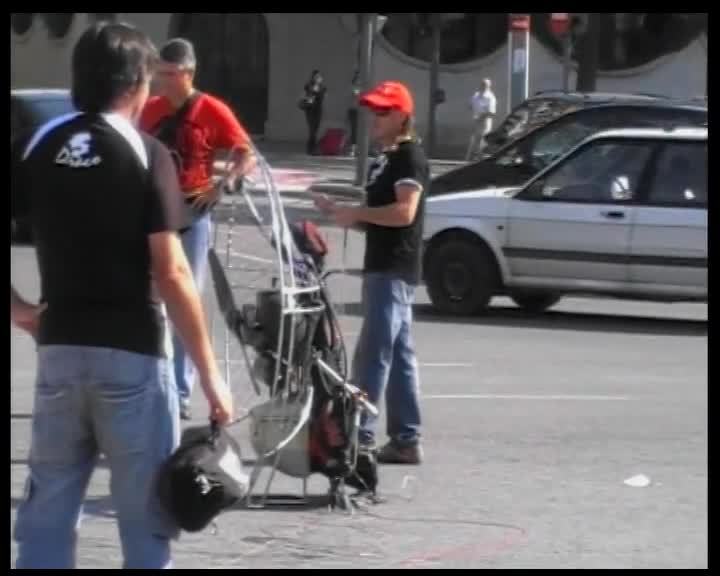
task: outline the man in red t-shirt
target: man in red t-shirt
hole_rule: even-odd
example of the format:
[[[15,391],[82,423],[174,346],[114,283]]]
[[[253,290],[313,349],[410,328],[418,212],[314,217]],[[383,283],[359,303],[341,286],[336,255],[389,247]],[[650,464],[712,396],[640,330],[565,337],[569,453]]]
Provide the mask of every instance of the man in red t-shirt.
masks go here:
[[[255,168],[256,159],[247,133],[228,106],[216,97],[196,91],[193,84],[196,62],[193,45],[185,39],[177,38],[168,41],[160,51],[160,61],[155,75],[158,95],[148,100],[140,121],[141,128],[157,137],[169,147],[176,161],[181,188],[185,196],[188,216],[187,227],[181,235],[182,243],[193,272],[197,288],[202,291],[207,269],[207,252],[210,245],[211,231],[210,213],[218,198],[219,188],[213,185],[213,167],[217,152],[229,150],[232,154],[232,166],[226,178],[226,185],[230,190],[234,189],[236,179],[247,175]],[[174,360],[176,381],[180,397],[180,411],[182,419],[190,419],[190,400],[195,370],[176,331],[174,339]]]

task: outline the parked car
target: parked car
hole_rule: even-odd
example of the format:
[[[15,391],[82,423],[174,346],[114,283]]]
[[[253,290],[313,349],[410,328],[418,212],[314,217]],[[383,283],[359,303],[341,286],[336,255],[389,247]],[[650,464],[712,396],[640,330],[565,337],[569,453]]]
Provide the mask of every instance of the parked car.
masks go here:
[[[493,295],[510,295],[519,306],[537,312],[554,305],[564,294],[579,293],[664,301],[707,301],[707,128],[687,127],[672,129],[624,129],[594,133],[534,176],[529,182],[520,187],[485,189],[429,197],[426,204],[424,266],[427,289],[434,307],[445,313],[467,315],[483,311]]]
[[[582,109],[610,104],[627,103],[641,104],[652,103],[659,101],[667,101],[668,97],[646,94],[587,92],[565,92],[558,90],[548,90],[539,92],[524,101],[510,112],[500,125],[487,136],[487,146],[484,152],[484,156],[491,156],[511,142],[563,115]]]
[[[59,89],[25,89],[23,90],[11,90],[11,145],[18,139],[34,131],[53,118],[74,111],[70,91]],[[31,241],[31,227],[25,218],[12,212],[13,208],[11,205],[11,240],[23,242]]]
[[[596,132],[615,128],[638,127],[702,126],[707,124],[707,104],[702,102],[678,101],[658,97],[631,95],[611,95],[597,94],[581,96],[571,94],[535,97],[527,101],[525,105],[534,121],[523,124],[520,135],[515,134],[491,156],[476,162],[458,167],[434,178],[429,191],[429,196],[493,187],[520,186],[545,167],[587,137]]]

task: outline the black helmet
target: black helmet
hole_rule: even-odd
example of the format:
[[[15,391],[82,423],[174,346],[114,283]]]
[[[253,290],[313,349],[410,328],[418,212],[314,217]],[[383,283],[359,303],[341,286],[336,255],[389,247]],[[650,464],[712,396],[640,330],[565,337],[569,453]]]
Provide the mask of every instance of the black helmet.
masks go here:
[[[179,447],[165,463],[160,470],[157,481],[158,497],[163,506],[179,527],[187,532],[194,532],[202,530],[223,510],[237,503],[248,492],[249,478],[242,470],[239,447],[226,431],[213,424],[209,426],[186,429]]]

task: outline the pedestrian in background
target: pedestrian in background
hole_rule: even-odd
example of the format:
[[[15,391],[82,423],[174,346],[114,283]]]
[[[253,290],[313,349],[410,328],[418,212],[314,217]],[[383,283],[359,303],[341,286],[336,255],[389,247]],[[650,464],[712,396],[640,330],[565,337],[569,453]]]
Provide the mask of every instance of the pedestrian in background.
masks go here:
[[[348,110],[349,136],[349,155],[354,157],[356,155],[358,116],[358,102],[360,94],[359,71],[356,71],[353,76],[351,87],[350,101]]]
[[[360,227],[366,234],[362,295],[363,324],[353,359],[353,381],[367,393],[369,401],[377,405],[385,389],[388,441],[378,453],[378,461],[382,463],[420,464],[423,456],[420,440],[419,374],[411,332],[415,289],[421,278],[422,231],[425,201],[430,175],[428,162],[415,137],[413,126],[414,105],[412,96],[406,86],[397,82],[384,82],[360,97],[360,104],[368,107],[373,114],[372,137],[382,148],[382,153],[371,163],[366,190],[366,206],[341,206],[324,197],[314,199],[319,209],[331,216],[336,224],[343,227]],[[364,450],[375,450],[376,418],[366,413],[361,420],[360,442]]]
[[[470,105],[472,110],[473,124],[472,132],[466,156],[467,161],[478,158],[487,144],[486,139],[487,135],[492,131],[493,119],[496,115],[497,105],[496,98],[491,88],[492,84],[491,79],[483,78],[481,89],[475,92],[471,99]]]
[[[313,70],[309,80],[304,87],[304,93],[300,102],[300,107],[304,111],[308,128],[308,139],[306,145],[306,153],[313,156],[317,151],[317,136],[322,118],[324,100],[326,91],[326,87],[322,76],[318,70]]]

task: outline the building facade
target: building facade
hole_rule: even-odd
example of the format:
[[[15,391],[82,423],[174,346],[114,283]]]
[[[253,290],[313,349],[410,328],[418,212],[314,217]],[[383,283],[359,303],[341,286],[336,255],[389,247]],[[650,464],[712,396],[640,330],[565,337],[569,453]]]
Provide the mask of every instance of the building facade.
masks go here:
[[[124,13],[102,14],[72,13],[14,14],[11,19],[11,87],[68,87],[72,45],[88,24],[98,19],[116,19],[131,22],[146,31],[158,45],[171,36],[185,35],[196,44],[199,63],[197,87],[219,95],[229,101],[251,132],[279,141],[303,141],[306,131],[304,117],[297,104],[312,69],[321,70],[328,88],[322,129],[344,126],[352,96],[351,83],[358,60],[358,26],[356,14],[329,13]],[[676,97],[695,97],[707,94],[707,14],[630,14],[602,14],[597,91],[653,93]],[[501,116],[508,111],[508,69],[507,14],[455,14],[442,33],[440,84],[447,98],[437,109],[437,142],[453,146],[466,142],[469,134],[469,99],[483,77],[492,78]],[[386,14],[388,20],[375,40],[373,79],[396,79],[407,83],[417,96],[417,129],[423,134],[427,116],[431,41],[423,22],[412,14]],[[559,88],[562,84],[562,65],[559,42],[549,33],[548,14],[533,14],[529,56],[530,63],[529,92]]]

